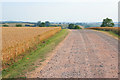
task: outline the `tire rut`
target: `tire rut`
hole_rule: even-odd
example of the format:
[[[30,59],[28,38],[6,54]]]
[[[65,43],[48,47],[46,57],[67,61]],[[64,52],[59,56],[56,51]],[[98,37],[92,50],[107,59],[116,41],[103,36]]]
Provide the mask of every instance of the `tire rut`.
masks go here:
[[[43,69],[39,71],[35,77],[44,78],[117,78],[118,76],[118,41],[102,33],[96,31],[88,30],[72,30],[68,37],[67,38],[62,44],[60,48],[56,51],[54,56],[53,57]]]

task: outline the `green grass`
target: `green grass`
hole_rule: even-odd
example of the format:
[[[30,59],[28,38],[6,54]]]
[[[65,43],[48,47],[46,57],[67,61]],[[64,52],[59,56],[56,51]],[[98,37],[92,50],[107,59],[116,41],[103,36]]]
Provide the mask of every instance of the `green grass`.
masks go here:
[[[37,67],[34,63],[38,60],[39,60],[40,58],[42,63],[45,59],[47,54],[54,49],[55,49],[56,46],[66,37],[69,32],[69,30],[67,29],[62,29],[61,31],[57,33],[53,36],[50,38],[46,40],[44,40],[44,43],[39,43],[41,44],[37,45],[37,49],[35,50],[33,50],[24,56],[22,60],[21,58],[18,62],[16,62],[11,66],[8,68],[3,70],[2,73],[2,77],[5,78],[12,78],[25,77],[24,75],[25,73],[33,70]],[[27,59],[28,58],[30,59]]]
[[[120,38],[120,36],[117,34],[111,31],[107,31],[108,33],[116,37]]]

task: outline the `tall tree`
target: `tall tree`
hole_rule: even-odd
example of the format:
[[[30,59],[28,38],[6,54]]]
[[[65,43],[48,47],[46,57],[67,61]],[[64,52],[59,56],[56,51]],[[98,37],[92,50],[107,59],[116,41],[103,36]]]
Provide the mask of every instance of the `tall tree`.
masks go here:
[[[112,19],[106,18],[107,19],[103,19],[103,23],[102,23],[101,27],[114,27],[114,23],[113,23]]]
[[[41,27],[45,27],[45,23],[43,21],[40,26]]]
[[[75,27],[75,25],[73,24],[69,24],[68,28],[70,29],[74,29]]]
[[[41,27],[41,21],[38,21],[36,25],[40,27]]]
[[[45,24],[46,27],[49,27],[50,26],[50,22],[48,21],[46,21]]]

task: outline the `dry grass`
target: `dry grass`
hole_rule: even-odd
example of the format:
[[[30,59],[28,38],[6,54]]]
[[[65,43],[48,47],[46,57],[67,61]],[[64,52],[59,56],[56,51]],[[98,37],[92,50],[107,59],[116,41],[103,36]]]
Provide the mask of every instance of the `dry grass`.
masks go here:
[[[6,63],[10,60],[12,59],[13,60],[19,55],[23,53],[36,45],[40,43],[40,41],[44,40],[50,37],[62,29],[59,27],[28,27],[30,28],[26,27],[2,27],[2,48],[3,62]]]
[[[116,34],[120,35],[120,27],[89,27],[91,28],[86,28],[88,29],[101,30],[107,31],[111,31]]]

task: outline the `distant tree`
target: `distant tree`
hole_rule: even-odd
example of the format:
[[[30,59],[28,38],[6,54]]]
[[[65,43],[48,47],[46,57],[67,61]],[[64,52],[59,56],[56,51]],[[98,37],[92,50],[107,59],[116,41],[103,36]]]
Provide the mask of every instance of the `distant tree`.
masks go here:
[[[45,27],[45,23],[43,21],[40,26],[41,27]]]
[[[56,27],[57,27],[57,25],[53,26]]]
[[[113,23],[112,19],[106,18],[107,19],[103,19],[103,21],[101,27],[114,27],[114,23]]]
[[[20,24],[16,24],[16,27],[22,27],[22,25]]]
[[[41,21],[38,21],[36,25],[40,27],[41,27]]]
[[[46,21],[45,24],[46,27],[49,27],[50,26],[50,22],[48,21]]]
[[[80,26],[76,25],[75,28],[76,29],[82,29]]]
[[[29,27],[31,26],[26,24],[25,26]]]
[[[70,29],[74,29],[75,27],[75,25],[73,24],[69,24],[68,28]]]
[[[4,24],[3,27],[10,27],[8,25]]]

